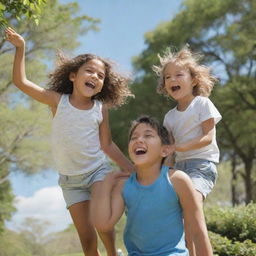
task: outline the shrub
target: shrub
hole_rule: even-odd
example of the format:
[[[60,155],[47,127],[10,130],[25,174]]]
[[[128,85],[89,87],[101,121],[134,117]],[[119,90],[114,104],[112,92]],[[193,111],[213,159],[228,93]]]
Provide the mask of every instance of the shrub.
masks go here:
[[[227,238],[215,233],[209,231],[209,235],[213,249],[214,253],[214,255],[223,256],[255,256],[256,254],[256,244],[249,240],[245,240],[243,243],[239,242],[233,242]]]
[[[242,242],[246,240],[250,240],[255,243],[256,241],[256,204],[251,204],[244,206],[240,206],[233,208],[225,208],[215,207],[207,208],[205,211],[207,226],[208,230],[219,234],[228,238],[234,242],[238,241]]]

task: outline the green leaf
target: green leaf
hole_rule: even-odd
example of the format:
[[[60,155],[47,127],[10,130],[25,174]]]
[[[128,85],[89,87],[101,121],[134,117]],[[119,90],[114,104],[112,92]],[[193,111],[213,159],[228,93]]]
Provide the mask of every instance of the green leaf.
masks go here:
[[[1,2],[0,5],[0,11],[4,11],[6,9],[5,4],[4,6]]]

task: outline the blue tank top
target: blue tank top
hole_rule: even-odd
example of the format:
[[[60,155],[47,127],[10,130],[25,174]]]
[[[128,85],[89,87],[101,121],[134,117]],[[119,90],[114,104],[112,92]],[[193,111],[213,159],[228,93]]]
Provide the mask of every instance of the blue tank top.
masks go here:
[[[188,251],[185,246],[182,211],[178,197],[169,178],[169,167],[163,165],[159,176],[154,183],[148,186],[144,186],[139,184],[136,178],[136,173],[133,173],[130,178],[126,181],[122,192],[126,208],[127,221],[124,233],[124,242],[129,256],[189,256]]]

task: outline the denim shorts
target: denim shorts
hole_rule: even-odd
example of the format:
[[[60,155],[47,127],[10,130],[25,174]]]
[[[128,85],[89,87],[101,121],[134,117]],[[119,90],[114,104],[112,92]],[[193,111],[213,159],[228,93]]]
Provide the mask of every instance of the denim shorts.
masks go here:
[[[62,189],[64,199],[66,203],[66,207],[68,208],[73,204],[85,201],[90,200],[91,194],[91,190],[92,184],[98,181],[102,181],[108,173],[112,171],[112,167],[108,164],[104,164],[92,172],[79,175],[70,176],[59,174],[59,180],[58,182]]]
[[[175,165],[175,169],[181,170],[188,174],[190,177],[194,185],[195,189],[199,191],[204,197],[205,198],[212,190],[216,182],[217,176],[217,170],[216,166],[213,162],[203,159],[187,159],[189,160],[184,160],[176,163]]]

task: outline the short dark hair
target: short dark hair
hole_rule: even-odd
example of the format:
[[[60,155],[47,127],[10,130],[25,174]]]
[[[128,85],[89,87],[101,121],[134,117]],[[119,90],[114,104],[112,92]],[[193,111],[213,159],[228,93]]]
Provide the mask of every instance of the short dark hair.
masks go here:
[[[171,145],[169,135],[167,129],[161,124],[159,122],[156,118],[146,115],[145,115],[138,117],[136,120],[132,121],[129,133],[129,138],[128,136],[129,142],[135,129],[138,125],[143,123],[147,124],[157,131],[157,133],[159,136],[163,145]]]

